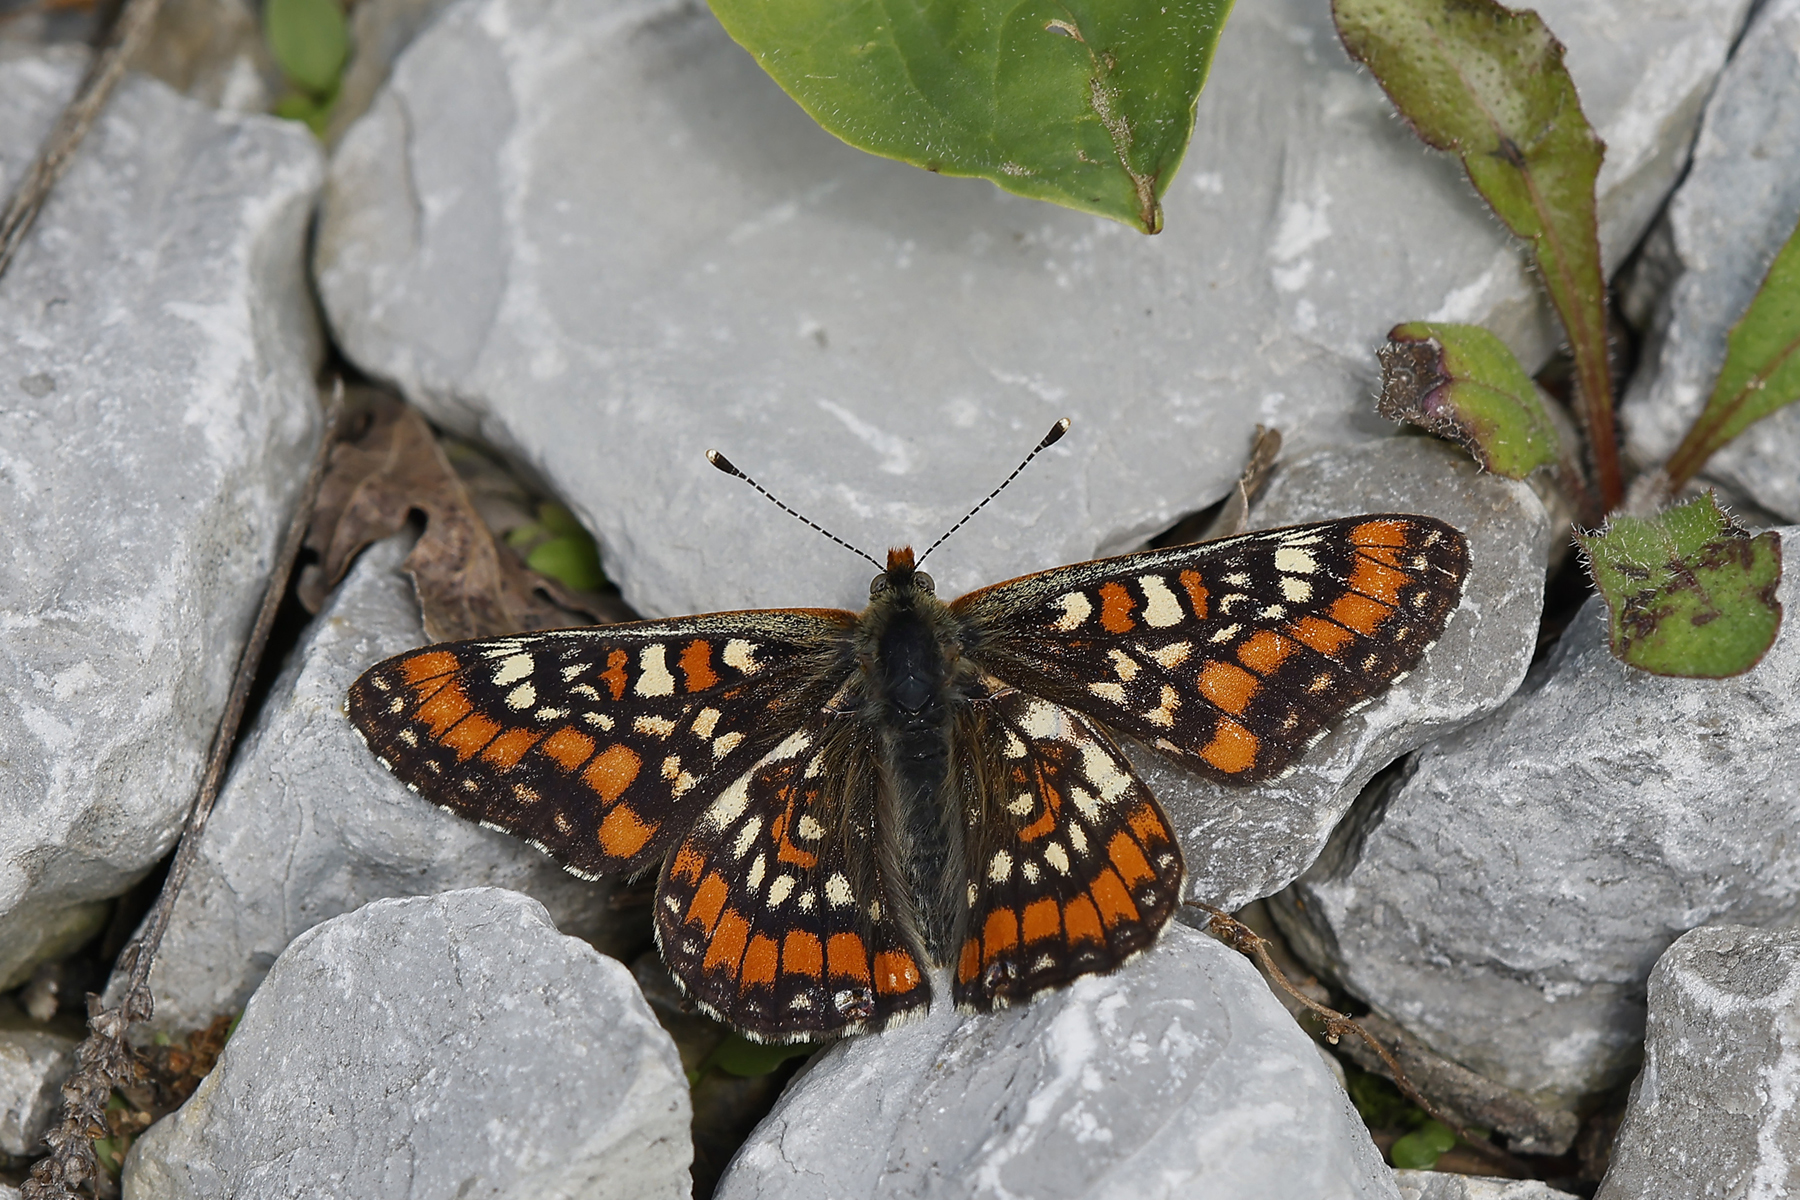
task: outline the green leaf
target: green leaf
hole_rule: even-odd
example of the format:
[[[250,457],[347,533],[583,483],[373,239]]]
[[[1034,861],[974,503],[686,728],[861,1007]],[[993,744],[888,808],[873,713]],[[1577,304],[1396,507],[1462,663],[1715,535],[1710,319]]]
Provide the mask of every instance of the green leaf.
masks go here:
[[[594,540],[567,509],[558,504],[546,502],[538,506],[538,523],[518,527],[507,540],[519,549],[531,540],[530,535],[520,536],[523,530],[546,537],[528,552],[525,563],[529,568],[577,590],[594,591],[604,585],[605,579]]]
[[[1754,537],[1730,520],[1710,493],[1651,518],[1615,516],[1599,534],[1578,535],[1597,587],[1608,608],[1611,649],[1622,662],[1661,675],[1720,678],[1741,674],[1753,668],[1775,640],[1783,612],[1775,594],[1781,577],[1780,537],[1773,530]]]
[[[325,138],[331,112],[337,98],[335,91],[322,101],[304,93],[290,92],[278,99],[272,109],[273,114],[279,117],[304,123],[321,141]]]
[[[1383,387],[1377,410],[1389,419],[1409,422],[1464,447],[1484,469],[1507,478],[1522,479],[1538,468],[1558,463],[1560,441],[1535,384],[1501,340],[1480,326],[1412,321],[1395,327],[1378,355],[1383,367]]]
[[[265,34],[268,46],[282,72],[296,87],[318,98],[335,91],[348,55],[349,45],[348,28],[343,9],[337,0],[267,0],[264,12]]]
[[[1611,371],[1607,343],[1606,295],[1598,235],[1594,188],[1605,147],[1584,116],[1559,43],[1535,12],[1510,10],[1489,0],[1333,0],[1339,33],[1350,54],[1367,65],[1418,136],[1435,148],[1457,154],[1474,185],[1504,224],[1530,245],[1540,277],[1561,320],[1573,352],[1582,413],[1605,506],[1614,507],[1623,495],[1613,432]]]
[[[1753,423],[1800,398],[1800,229],[1799,225],[1776,257],[1752,302],[1728,335],[1726,360],[1708,404],[1669,461],[1666,469],[1672,491],[1693,477],[1711,455]]]
[[[1435,1166],[1439,1157],[1457,1145],[1457,1136],[1437,1120],[1427,1120],[1416,1130],[1397,1139],[1390,1148],[1389,1155],[1392,1165],[1398,1169],[1430,1170]]]
[[[695,1073],[696,1079],[713,1067],[738,1077],[756,1077],[772,1072],[788,1059],[810,1054],[819,1047],[805,1042],[775,1044],[754,1042],[738,1033],[731,1033],[711,1052]]]
[[[724,27],[817,122],[852,146],[949,175],[982,177],[1013,193],[1099,214],[1154,234],[1162,227],[1160,198],[1172,180],[1191,135],[1196,103],[1231,0],[751,0],[709,0]]]

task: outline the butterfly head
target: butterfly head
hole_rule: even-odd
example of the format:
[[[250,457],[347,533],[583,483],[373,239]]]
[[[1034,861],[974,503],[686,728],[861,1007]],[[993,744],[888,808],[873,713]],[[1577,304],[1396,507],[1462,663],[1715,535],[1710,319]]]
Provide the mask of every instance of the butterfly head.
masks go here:
[[[870,590],[871,598],[888,594],[919,593],[930,595],[935,594],[935,583],[930,575],[916,568],[914,553],[910,546],[889,549],[886,569],[871,581]]]

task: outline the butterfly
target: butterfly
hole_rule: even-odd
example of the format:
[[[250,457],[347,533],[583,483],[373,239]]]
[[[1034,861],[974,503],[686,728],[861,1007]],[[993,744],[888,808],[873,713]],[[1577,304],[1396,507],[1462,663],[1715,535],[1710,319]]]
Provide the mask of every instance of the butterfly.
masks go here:
[[[1244,786],[1279,776],[1341,716],[1400,678],[1438,637],[1461,598],[1469,547],[1458,530],[1429,516],[1378,513],[1100,559],[999,582],[945,604],[908,547],[889,551],[864,610],[794,609],[731,612],[426,646],[377,664],[351,687],[348,714],[370,748],[409,786],[453,813],[522,837],[583,878],[660,872],[654,903],[657,943],[675,978],[701,1009],[760,1041],[810,1040],[880,1029],[930,1005],[930,965],[949,966],[957,1006],[983,1012],[1121,965],[1151,945],[1180,902],[1185,868],[1170,822],[1119,747],[1129,737],[1209,779]]]

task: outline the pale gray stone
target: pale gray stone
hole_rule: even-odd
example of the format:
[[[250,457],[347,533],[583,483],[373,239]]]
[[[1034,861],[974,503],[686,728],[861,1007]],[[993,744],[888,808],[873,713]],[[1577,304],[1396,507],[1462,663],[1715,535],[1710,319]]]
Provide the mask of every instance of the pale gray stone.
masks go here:
[[[1396,784],[1360,801],[1314,868],[1270,904],[1298,953],[1445,1056],[1543,1102],[1564,1104],[1630,1078],[1643,1036],[1645,980],[1660,954],[1684,931],[1715,921],[1780,927],[1800,920],[1800,752],[1792,733],[1800,719],[1800,580],[1789,570],[1778,593],[1789,619],[1760,665],[1726,681],[1666,678],[1631,669],[1610,655],[1599,600],[1584,607],[1551,656],[1496,715],[1422,749]],[[1800,528],[1779,531],[1790,548]]]
[[[1269,528],[1361,512],[1400,511],[1436,516],[1463,530],[1470,540],[1471,564],[1464,599],[1437,644],[1406,678],[1340,723],[1284,777],[1246,790],[1204,781],[1136,745],[1128,748],[1133,762],[1162,802],[1180,837],[1189,874],[1188,896],[1230,911],[1284,888],[1312,863],[1367,781],[1395,758],[1496,708],[1518,687],[1532,658],[1541,610],[1546,549],[1552,534],[1544,508],[1526,484],[1480,473],[1468,455],[1436,439],[1404,436],[1346,450],[1323,451],[1280,467],[1251,516],[1252,528]]]
[[[322,297],[345,352],[455,430],[480,433],[551,484],[599,535],[610,571],[637,609],[651,615],[773,604],[861,606],[870,568],[706,467],[701,451],[716,446],[798,508],[864,548],[928,541],[958,518],[1058,416],[1075,417],[1075,431],[930,562],[945,594],[1132,545],[1227,492],[1259,422],[1283,427],[1295,454],[1387,435],[1372,409],[1376,347],[1395,321],[1417,318],[1487,322],[1537,365],[1559,340],[1518,247],[1472,194],[1458,164],[1424,149],[1338,44],[1324,0],[1272,0],[1240,7],[1225,28],[1185,165],[1165,198],[1166,230],[1153,239],[1101,219],[1006,195],[983,181],[947,179],[851,149],[814,125],[693,0],[463,0],[400,57],[387,88],[335,151],[315,262]],[[1587,110],[1610,147],[1601,180],[1603,241],[1614,259],[1635,242],[1679,170],[1700,108],[1748,0],[1556,0],[1536,5],[1564,41]]]
[[[620,918],[610,905],[611,885],[580,881],[519,839],[478,826],[431,805],[394,778],[367,749],[345,716],[345,693],[353,680],[375,662],[426,642],[411,582],[399,569],[414,540],[405,534],[370,546],[313,624],[241,744],[190,876],[175,906],[152,976],[158,1028],[178,1030],[204,1026],[216,1014],[240,1009],[278,955],[294,938],[320,922],[384,897],[433,894],[455,888],[490,885],[526,892],[546,904],[561,930],[622,951]]]
[[[293,941],[254,996],[214,1070],[180,1110],[148,1129],[127,1159],[123,1187],[132,1200],[221,1197],[427,1200],[505,1197],[520,1200],[672,1200],[689,1196],[689,1108],[686,1082],[675,1047],[654,1018],[625,966],[556,931],[541,904],[515,892],[485,888],[374,903],[316,927]]]
[[[1577,1200],[1573,1195],[1553,1188],[1538,1180],[1519,1180],[1461,1175],[1445,1172],[1398,1170],[1395,1174],[1402,1200]]]
[[[1725,357],[1727,331],[1743,314],[1777,252],[1800,224],[1800,0],[1769,0],[1746,32],[1708,105],[1688,176],[1671,202],[1654,244],[1672,263],[1653,260],[1653,268],[1674,280],[1653,322],[1646,351],[1622,409],[1629,453],[1644,467],[1659,466],[1675,448],[1709,398]],[[1790,406],[1750,427],[1708,463],[1706,473],[1786,520],[1800,520],[1800,407]]]
[[[41,1152],[40,1139],[61,1108],[60,1088],[73,1069],[74,1040],[57,1032],[10,1023],[0,1030],[0,1153],[19,1156]]]
[[[319,431],[313,372],[321,348],[304,274],[303,247],[322,168],[316,144],[302,127],[265,117],[220,114],[148,80],[128,79],[113,98],[0,283],[0,529],[7,531],[0,575],[0,989],[19,983],[36,963],[67,952],[97,927],[105,899],[125,890],[170,849],[194,793],[243,641]],[[0,193],[14,187],[80,75],[82,54],[0,55]]]
[[[1649,980],[1649,1015],[1644,1061],[1612,1150],[1610,1166],[1595,1200],[1719,1200],[1800,1195],[1800,931],[1768,931],[1728,925],[1696,929],[1677,940],[1658,962]]]
[[[715,1193],[721,1200],[907,1197],[1122,1197],[1227,1196],[1237,1200],[1398,1196],[1394,1181],[1350,1101],[1312,1044],[1245,960],[1202,933],[1174,923],[1155,947],[1114,976],[1084,978],[1020,1008],[989,1015],[960,1015],[945,1000],[948,978],[933,980],[939,998],[927,1018],[888,1032],[839,1043],[809,1063],[740,1151]]]

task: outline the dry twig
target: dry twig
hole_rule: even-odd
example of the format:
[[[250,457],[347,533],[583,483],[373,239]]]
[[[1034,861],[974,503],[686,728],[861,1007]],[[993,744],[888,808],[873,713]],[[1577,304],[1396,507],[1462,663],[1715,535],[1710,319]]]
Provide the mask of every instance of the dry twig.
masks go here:
[[[163,0],[128,0],[115,23],[106,47],[95,55],[82,81],[0,215],[0,278],[4,274],[50,194],[72,162],[76,151],[99,115],[127,67],[148,38]]]
[[[98,1170],[92,1139],[108,1136],[106,1106],[115,1086],[137,1081],[144,1069],[126,1039],[130,1026],[151,1018],[155,1006],[148,979],[175,901],[190,870],[223,779],[259,665],[307,529],[342,413],[342,384],[338,384],[327,412],[323,436],[266,586],[253,630],[243,649],[198,792],[157,901],[115,965],[108,991],[117,986],[118,1005],[106,1009],[98,996],[88,996],[89,1034],[76,1050],[76,1070],[62,1090],[65,1106],[63,1120],[45,1136],[52,1154],[36,1164],[21,1191],[23,1200],[73,1200],[84,1183],[98,1196],[111,1181]]]
[[[1397,1088],[1415,1105],[1456,1134],[1472,1151],[1519,1176],[1530,1175],[1524,1163],[1500,1147],[1468,1130],[1418,1091],[1387,1047],[1354,1019],[1312,999],[1294,985],[1274,962],[1267,941],[1246,925],[1213,906],[1185,900],[1186,905],[1205,911],[1210,917],[1208,929],[1223,943],[1256,960],[1267,977],[1321,1020],[1327,1040],[1335,1045],[1343,1036],[1354,1034],[1370,1046],[1388,1069]]]

